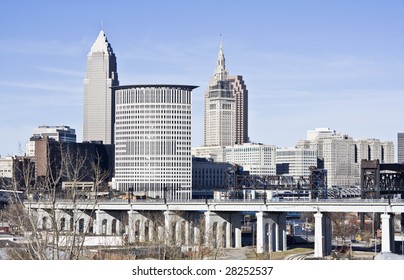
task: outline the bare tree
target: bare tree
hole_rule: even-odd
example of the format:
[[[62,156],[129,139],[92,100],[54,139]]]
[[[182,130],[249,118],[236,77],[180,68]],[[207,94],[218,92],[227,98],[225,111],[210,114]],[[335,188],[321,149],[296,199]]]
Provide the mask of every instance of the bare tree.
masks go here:
[[[94,230],[93,224],[96,210],[96,200],[87,200],[88,205],[86,215],[87,219],[83,219],[84,211],[79,211],[77,200],[80,199],[77,186],[92,172],[94,186],[99,185],[104,178],[101,171],[97,169],[98,162],[94,162],[86,153],[62,143],[46,141],[43,147],[47,150],[44,157],[35,159],[35,169],[32,168],[32,161],[20,162],[16,165],[11,187],[15,195],[4,210],[4,217],[17,229],[15,233],[29,239],[29,242],[25,242],[22,248],[11,248],[9,258],[30,259],[78,259],[82,257],[84,250],[84,241],[86,236]],[[63,210],[59,209],[61,195],[69,205],[71,210]],[[61,191],[62,184],[66,180],[72,187],[66,191]],[[41,210],[34,207],[41,202],[46,206],[46,210]],[[18,195],[21,191],[25,193],[25,199]]]

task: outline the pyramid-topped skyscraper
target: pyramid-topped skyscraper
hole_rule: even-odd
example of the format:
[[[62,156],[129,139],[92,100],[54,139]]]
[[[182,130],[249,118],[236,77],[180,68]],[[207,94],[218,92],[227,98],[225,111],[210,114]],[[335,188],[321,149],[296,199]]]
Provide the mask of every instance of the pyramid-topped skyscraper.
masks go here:
[[[117,70],[117,66],[116,57],[110,44],[108,41],[104,31],[100,31],[99,35],[93,44],[87,58],[87,69],[86,76],[84,80],[84,114],[83,141],[101,141],[105,144],[113,144],[114,140],[114,128],[115,100],[111,87],[119,85]]]

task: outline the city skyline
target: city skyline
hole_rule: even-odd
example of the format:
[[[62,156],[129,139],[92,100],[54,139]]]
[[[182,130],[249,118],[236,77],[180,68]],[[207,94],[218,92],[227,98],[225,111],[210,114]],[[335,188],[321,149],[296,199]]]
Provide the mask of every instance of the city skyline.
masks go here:
[[[191,84],[199,86],[193,94],[192,146],[203,146],[203,96],[215,67],[220,39],[226,52],[226,65],[232,74],[242,75],[249,91],[249,135],[251,141],[284,147],[295,145],[298,140],[305,139],[307,130],[319,127],[329,127],[357,139],[376,138],[397,143],[397,133],[404,131],[400,113],[404,104],[404,55],[401,49],[404,44],[404,34],[402,34],[404,2],[391,0],[382,3],[378,1],[326,1],[310,1],[303,3],[296,1],[258,1],[254,4],[206,1],[192,4],[179,1],[130,2],[120,1],[114,6],[75,2],[64,5],[46,1],[2,1],[0,8],[9,11],[0,20],[3,26],[8,26],[0,40],[0,49],[3,55],[3,69],[0,81],[0,101],[2,105],[1,129],[4,134],[0,147],[0,156],[19,154],[19,143],[23,150],[34,128],[43,125],[67,125],[76,130],[78,142],[82,140],[84,83],[87,55],[98,33],[103,29],[116,54],[121,85],[162,83],[173,84]],[[205,16],[213,9],[221,16],[219,24]]]

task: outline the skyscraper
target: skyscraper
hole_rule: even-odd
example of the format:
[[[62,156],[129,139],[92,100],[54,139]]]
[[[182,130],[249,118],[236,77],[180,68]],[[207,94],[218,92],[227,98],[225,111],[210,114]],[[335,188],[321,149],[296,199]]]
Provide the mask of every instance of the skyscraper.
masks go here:
[[[196,86],[176,85],[133,85],[114,87],[116,95],[115,159],[115,188],[122,191],[127,191],[131,189],[137,194],[155,198],[190,199],[192,192],[192,168],[191,145],[191,92]]]
[[[241,75],[229,76],[225,66],[225,59],[222,46],[221,44],[218,56],[216,69],[205,94],[204,137],[204,146],[231,146],[237,144],[249,143],[248,132],[248,91]]]
[[[221,44],[218,56],[216,69],[205,94],[204,117],[204,146],[230,146],[236,144],[236,102],[225,66],[225,59],[222,46]]]
[[[117,66],[116,57],[103,31],[101,31],[93,44],[87,58],[87,69],[86,76],[84,80],[84,116],[83,141],[101,141],[105,144],[113,144],[114,134],[114,120],[115,102],[111,87],[119,85],[117,70]]]
[[[228,78],[231,84],[232,90],[233,90],[233,94],[236,100],[235,106],[236,108],[236,126],[235,124],[236,130],[236,144],[241,144],[249,142],[248,129],[248,91],[243,79],[242,75],[238,75],[234,76],[229,76]]]
[[[397,162],[400,163],[404,163],[404,133],[398,133],[397,138]]]

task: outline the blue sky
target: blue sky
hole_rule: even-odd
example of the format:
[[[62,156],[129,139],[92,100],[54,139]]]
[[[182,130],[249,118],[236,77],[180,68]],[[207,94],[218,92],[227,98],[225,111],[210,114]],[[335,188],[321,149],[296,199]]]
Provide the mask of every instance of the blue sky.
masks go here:
[[[306,138],[306,130],[318,127],[329,127],[358,139],[375,138],[396,142],[397,132],[404,132],[404,0],[355,0],[215,1],[184,1],[180,0],[162,1],[43,1],[1,0],[0,5],[0,51],[1,55],[0,86],[0,130],[2,134],[0,142],[0,156],[20,154],[35,127],[42,125],[69,125],[77,130],[79,142],[82,138],[83,84],[86,67],[86,57],[102,26],[117,57],[120,84],[168,83],[197,85],[193,98],[193,146],[203,145],[203,94],[215,69],[221,34],[229,75],[243,75],[249,92],[249,136],[252,141],[284,147],[295,145],[298,140]]]

